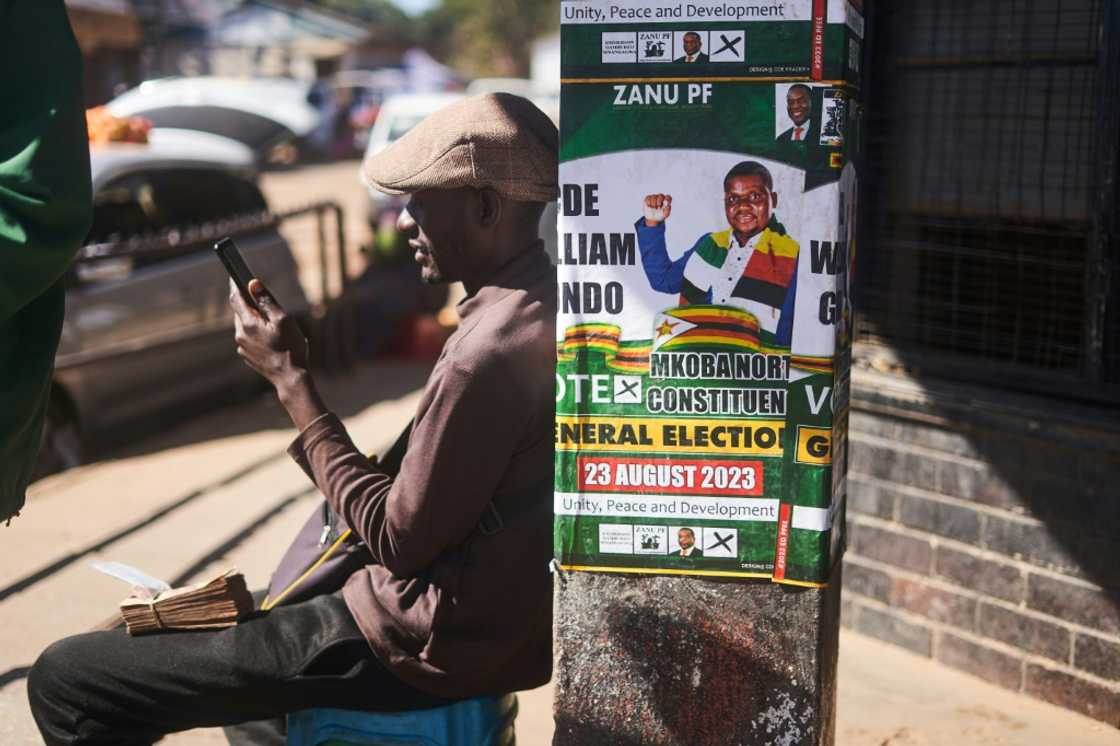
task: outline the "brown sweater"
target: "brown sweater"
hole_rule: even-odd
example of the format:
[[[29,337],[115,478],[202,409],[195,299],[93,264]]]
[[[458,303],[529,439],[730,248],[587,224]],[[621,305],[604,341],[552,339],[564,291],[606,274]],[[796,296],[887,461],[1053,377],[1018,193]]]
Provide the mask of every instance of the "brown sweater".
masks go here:
[[[538,244],[501,268],[488,284],[458,306],[462,324],[447,342],[422,395],[399,476],[391,478],[361,454],[335,415],[320,417],[301,433],[288,450],[378,561],[348,578],[344,599],[377,656],[394,674],[417,688],[451,698],[532,688],[548,681],[551,668],[551,581],[548,569],[551,552],[556,289],[554,271]],[[497,533],[481,534],[478,523],[493,499],[505,525]]]

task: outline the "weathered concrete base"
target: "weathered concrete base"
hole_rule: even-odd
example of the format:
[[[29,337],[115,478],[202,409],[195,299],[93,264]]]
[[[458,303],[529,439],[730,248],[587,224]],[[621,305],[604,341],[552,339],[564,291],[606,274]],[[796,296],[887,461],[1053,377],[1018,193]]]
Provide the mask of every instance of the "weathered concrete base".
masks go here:
[[[554,746],[748,745],[753,746],[830,746],[834,735],[840,577],[838,569],[832,585],[824,590],[795,588],[763,582],[735,582],[675,576],[635,576],[578,572],[562,574],[556,582],[554,682],[556,686]]]

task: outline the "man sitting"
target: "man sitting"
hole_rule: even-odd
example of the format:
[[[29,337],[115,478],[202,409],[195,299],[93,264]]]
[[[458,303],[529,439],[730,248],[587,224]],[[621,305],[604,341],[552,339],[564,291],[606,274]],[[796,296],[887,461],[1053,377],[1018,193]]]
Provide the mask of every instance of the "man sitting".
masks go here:
[[[259,313],[234,289],[238,350],[247,363],[269,380],[300,433],[289,451],[369,550],[375,561],[352,575],[341,592],[270,610],[227,630],[130,637],[121,629],[69,637],[47,648],[30,673],[27,694],[46,744],[149,744],[171,731],[272,719],[298,709],[325,707],[379,711],[433,707],[457,699],[539,686],[549,680],[551,664],[551,517],[556,278],[536,231],[544,203],[557,199],[557,129],[527,100],[502,93],[465,99],[435,114],[362,166],[371,187],[412,197],[399,222],[427,282],[463,281],[468,297],[458,306],[462,325],[448,341],[423,392],[400,471],[394,478],[354,447],[339,419],[325,408],[308,371],[306,339],[257,279],[249,287]]]

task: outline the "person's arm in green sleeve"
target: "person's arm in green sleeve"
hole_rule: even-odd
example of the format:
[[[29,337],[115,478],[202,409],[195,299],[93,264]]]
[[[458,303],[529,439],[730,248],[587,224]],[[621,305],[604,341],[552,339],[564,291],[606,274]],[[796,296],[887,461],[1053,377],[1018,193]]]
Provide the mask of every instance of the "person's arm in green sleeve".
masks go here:
[[[63,314],[64,296],[62,278],[89,227],[92,212],[88,145],[81,86],[81,58],[62,0],[0,0],[0,70],[9,71],[0,92],[0,522],[21,509],[26,487],[37,456]]]

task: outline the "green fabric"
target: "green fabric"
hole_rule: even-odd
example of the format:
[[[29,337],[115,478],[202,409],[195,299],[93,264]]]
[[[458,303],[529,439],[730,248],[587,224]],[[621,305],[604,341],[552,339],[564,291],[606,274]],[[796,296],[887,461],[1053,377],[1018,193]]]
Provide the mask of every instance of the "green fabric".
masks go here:
[[[81,56],[68,22],[63,0],[0,0],[0,70],[4,70],[4,83],[0,90],[0,522],[21,509],[29,477],[37,455],[49,394],[51,374],[63,318],[64,291],[61,278],[88,230],[92,212],[88,146],[81,89]]]
[[[715,233],[709,233],[697,244],[696,251],[706,263],[718,269],[722,267],[728,253],[728,247],[725,245],[721,246],[714,239]]]

